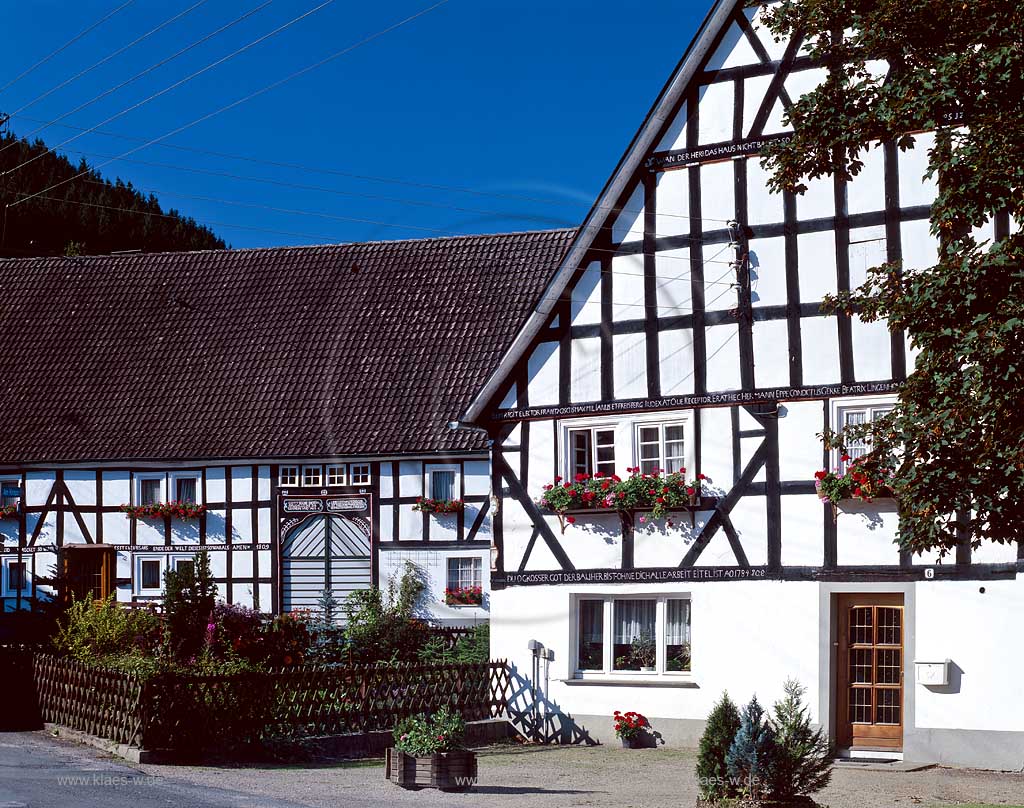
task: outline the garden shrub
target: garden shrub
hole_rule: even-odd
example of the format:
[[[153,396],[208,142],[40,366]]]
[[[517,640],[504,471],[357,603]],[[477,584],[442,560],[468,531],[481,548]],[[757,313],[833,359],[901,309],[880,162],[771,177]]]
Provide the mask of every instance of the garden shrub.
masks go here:
[[[740,726],[726,756],[727,772],[733,784],[739,788],[740,793],[753,799],[759,799],[767,793],[773,778],[777,757],[777,748],[774,730],[765,720],[764,711],[755,695],[741,713]]]
[[[346,634],[353,661],[359,663],[418,661],[421,650],[429,639],[430,631],[426,623],[417,618],[426,586],[421,571],[409,561],[398,583],[392,578],[386,594],[376,587],[350,593],[342,606],[346,617]]]
[[[829,741],[822,731],[812,729],[809,712],[802,700],[806,689],[797,681],[789,678],[784,685],[785,698],[774,703],[771,721],[778,747],[774,771],[771,778],[771,787],[774,797],[781,799],[810,794],[819,791],[829,783],[831,777],[832,751]]]
[[[460,663],[487,663],[490,658],[490,640],[489,623],[483,623],[473,627],[472,632],[458,639],[455,646],[454,655],[454,661]]]
[[[705,729],[700,741],[696,771],[701,798],[710,802],[734,795],[735,791],[731,786],[726,762],[726,758],[741,723],[739,710],[729,697],[727,692],[723,692],[722,696],[716,704],[707,719]]]
[[[310,614],[307,624],[310,640],[306,655],[306,661],[315,664],[338,664],[347,661],[347,641],[344,629],[337,621],[340,611],[341,604],[328,589],[324,589],[318,601],[318,611]]]
[[[407,718],[400,722],[393,731],[394,747],[412,756],[427,756],[435,753],[453,751],[464,748],[465,722],[461,715],[445,705],[431,715],[421,714]]]
[[[127,609],[119,606],[115,599],[115,595],[111,593],[105,600],[73,599],[58,624],[52,643],[56,650],[78,661],[94,663],[105,657],[123,657],[153,653],[159,644],[161,629],[161,619],[153,612],[147,609]]]
[[[179,570],[168,570],[164,575],[164,611],[166,628],[165,635],[169,655],[180,660],[191,660],[198,656],[209,642],[208,635],[215,627],[212,621],[217,592],[217,586],[213,579],[208,553],[204,550],[196,554],[194,563]]]

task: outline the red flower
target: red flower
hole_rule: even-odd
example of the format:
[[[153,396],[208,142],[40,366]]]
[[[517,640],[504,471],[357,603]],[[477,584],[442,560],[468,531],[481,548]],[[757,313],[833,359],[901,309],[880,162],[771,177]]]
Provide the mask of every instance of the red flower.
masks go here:
[[[601,489],[606,491],[610,488],[611,484],[612,483],[606,480],[607,481],[602,482],[601,487]]]
[[[573,488],[573,484],[568,482],[565,482],[563,486],[564,489],[568,490]]]
[[[576,520],[577,519],[573,516],[569,516],[565,518],[568,524],[575,524]]]
[[[665,499],[664,497],[658,497],[655,501],[659,504],[664,504],[666,500]]]
[[[657,492],[653,489],[650,489],[647,493],[651,496],[655,496]]]
[[[617,497],[620,499],[624,499],[626,495],[625,494],[624,492],[618,492]]]
[[[563,478],[561,476],[557,476],[554,478],[554,482],[556,483],[561,482]]]
[[[582,473],[576,474],[574,478],[576,482],[582,482],[588,479],[589,475]]]
[[[695,493],[695,488],[691,487],[687,487],[686,491],[688,495],[694,495]]]
[[[856,487],[853,492],[854,497],[861,497],[862,493],[862,491],[860,487]]]
[[[698,474],[697,479],[699,480],[703,480],[707,479],[705,475],[702,473],[700,474]]]
[[[814,476],[818,481],[823,480],[827,476],[828,472],[823,470],[816,472]]]
[[[848,454],[844,453],[840,458],[841,462],[845,463],[850,461],[850,457]]]

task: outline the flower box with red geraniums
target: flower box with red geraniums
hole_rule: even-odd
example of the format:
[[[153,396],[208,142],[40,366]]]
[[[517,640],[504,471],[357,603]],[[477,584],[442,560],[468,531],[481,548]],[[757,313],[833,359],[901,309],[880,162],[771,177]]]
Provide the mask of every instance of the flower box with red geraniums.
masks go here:
[[[16,518],[19,511],[19,506],[16,504],[9,505],[0,507],[0,519]]]
[[[414,511],[438,514],[449,514],[458,513],[464,510],[465,505],[462,500],[437,500],[423,497],[419,497],[413,507]]]
[[[840,459],[842,463],[847,464],[845,472],[821,470],[815,473],[815,489],[820,499],[836,508],[844,501],[857,500],[868,503],[881,499],[894,499],[895,495],[892,483],[892,471],[868,455],[851,460],[850,455],[844,454]]]
[[[445,602],[447,605],[470,606],[478,606],[482,605],[483,599],[482,587],[463,587],[449,588],[445,588]]]
[[[701,507],[703,486],[712,481],[701,473],[695,479],[686,480],[686,468],[663,475],[658,468],[651,473],[641,473],[639,467],[627,469],[630,475],[626,480],[616,475],[611,476],[579,474],[570,482],[563,482],[561,477],[556,477],[552,485],[545,485],[540,504],[558,515],[563,528],[575,522],[572,512],[589,510],[612,512],[619,512],[650,509],[652,519],[663,519],[672,511],[686,510]]]
[[[156,519],[167,518],[174,518],[184,520],[196,519],[205,514],[207,509],[205,505],[201,505],[191,502],[180,502],[175,501],[164,503],[157,503],[149,505],[120,505],[120,511],[126,514],[126,518]]]
[[[642,748],[647,745],[650,725],[646,717],[635,711],[624,712],[614,711],[613,718],[616,737],[620,738],[624,748]]]

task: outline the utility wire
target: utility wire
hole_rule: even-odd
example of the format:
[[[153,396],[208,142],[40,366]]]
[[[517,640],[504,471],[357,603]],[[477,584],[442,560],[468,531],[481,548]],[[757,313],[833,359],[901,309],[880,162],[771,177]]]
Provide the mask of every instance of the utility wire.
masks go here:
[[[397,178],[351,172],[327,167],[318,167],[295,163],[269,160],[199,148],[167,143],[157,143],[158,147],[254,164],[380,183],[457,193],[514,201],[580,207],[589,207],[592,203],[566,199],[542,198],[486,191],[462,187],[412,181]],[[64,149],[72,153],[102,158],[122,159],[126,162],[197,173],[210,173],[205,170],[166,163],[130,159],[94,152]],[[730,220],[659,212],[656,216],[674,219],[682,219],[723,224],[728,224]],[[93,129],[94,134],[135,142],[145,142],[146,138]],[[597,205],[597,210],[616,210],[621,214],[643,213],[643,208],[636,209],[627,207],[618,208],[614,205]],[[23,115],[11,115],[27,121],[45,124],[49,122]],[[233,175],[224,171],[223,176],[232,178],[265,181],[254,177]],[[84,128],[53,122],[57,126],[84,132]]]
[[[18,116],[41,124],[24,136],[26,140],[51,125],[60,125],[60,121],[143,77],[153,71],[224,32],[270,5],[275,0],[266,0],[260,5],[255,7],[174,53],[89,100],[66,112],[57,118],[49,121],[39,121],[23,116]],[[84,134],[91,132],[99,132],[101,124],[88,129],[70,126],[63,126]],[[4,146],[1,152],[14,143]],[[72,142],[69,138],[65,143]]]
[[[88,67],[51,88],[20,107],[10,114],[14,116],[39,102],[55,92],[74,82],[106,63],[129,50],[149,37],[177,21],[208,2],[210,0],[199,0],[192,5],[174,15],[150,30]]]
[[[16,83],[53,58],[124,9],[133,4],[136,0],[128,0],[111,11],[73,37],[69,41],[35,63],[1,87],[0,93],[4,92]]]
[[[269,39],[335,2],[335,0],[324,0],[320,4],[227,55],[210,63],[196,71],[140,101],[125,108],[106,119],[92,128],[73,136],[24,162],[4,174],[12,173],[42,157],[44,154],[52,152],[73,141],[89,133],[95,129],[121,117],[168,93],[197,77],[215,68],[255,46]]]
[[[386,28],[365,37],[361,40],[283,78],[194,120],[148,142],[129,150],[113,159],[49,186],[31,196],[15,201],[11,206],[21,204],[34,196],[46,193],[92,171],[102,168],[117,159],[127,156],[175,135],[265,93],[347,54],[393,31],[446,4],[449,0],[440,1]]]

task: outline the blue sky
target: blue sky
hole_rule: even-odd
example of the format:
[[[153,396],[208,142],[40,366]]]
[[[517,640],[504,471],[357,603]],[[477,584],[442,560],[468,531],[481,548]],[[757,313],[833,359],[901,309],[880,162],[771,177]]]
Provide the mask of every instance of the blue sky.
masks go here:
[[[650,0],[641,6],[621,0],[450,0],[447,4],[325,66],[172,137],[167,144],[252,158],[245,161],[152,145],[128,159],[177,166],[173,168],[120,160],[102,169],[105,176],[120,176],[210,226],[234,247],[402,238],[578,225],[708,10],[704,2]],[[376,3],[337,1],[267,41],[102,127],[102,131],[83,135],[60,149],[76,162],[83,155],[96,164],[199,118],[429,6],[432,0],[392,0]],[[17,114],[11,129],[24,136],[222,26],[266,0],[210,0],[137,46]],[[325,0],[274,0],[266,8],[141,79],[60,121],[86,130],[311,9]],[[200,0],[136,0],[98,28],[0,94],[0,111],[12,112]],[[31,0],[6,6],[3,85],[126,0]],[[52,146],[79,133],[53,124],[36,133]],[[274,166],[267,162],[297,163],[314,170]],[[400,180],[385,182],[355,178],[351,174]],[[422,186],[470,189],[473,194]]]

